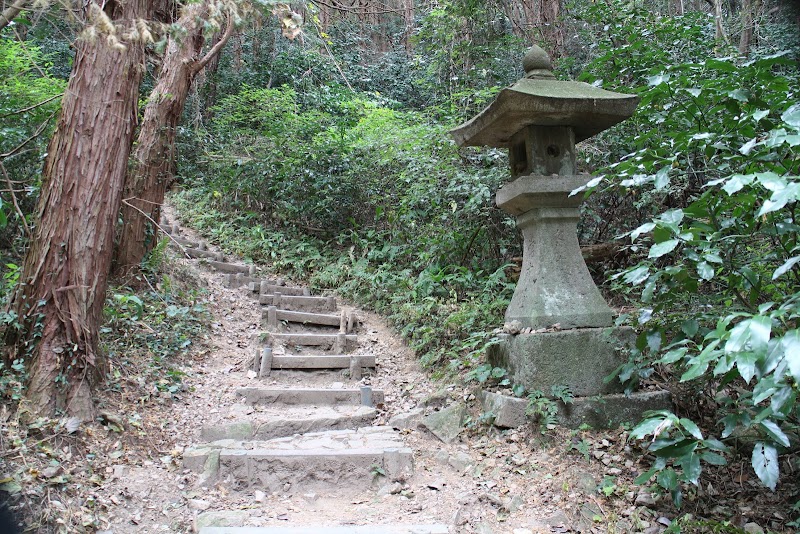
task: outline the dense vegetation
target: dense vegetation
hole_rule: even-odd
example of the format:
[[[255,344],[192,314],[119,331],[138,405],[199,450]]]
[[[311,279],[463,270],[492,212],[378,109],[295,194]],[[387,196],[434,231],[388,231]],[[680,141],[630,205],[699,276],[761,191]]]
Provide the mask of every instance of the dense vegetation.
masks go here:
[[[493,207],[493,193],[509,176],[503,151],[456,148],[446,132],[481,109],[501,87],[522,76],[519,61],[528,45],[510,29],[511,22],[495,3],[448,0],[418,12],[410,42],[402,25],[388,21],[377,27],[345,17],[327,27],[308,23],[303,41],[288,42],[269,24],[245,27],[191,96],[178,137],[177,175],[182,190],[172,197],[184,217],[220,246],[323,290],[335,290],[388,316],[432,373],[482,381],[503,375],[482,361],[513,291],[520,240],[514,221]],[[614,243],[618,253],[590,266],[609,299],[625,311],[618,319],[641,332],[630,360],[618,373],[629,388],[654,381],[679,393],[675,412],[653,414],[631,432],[648,440],[655,464],[638,482],[659,484],[680,505],[685,488],[699,483],[704,465],[722,465],[738,455],[748,455],[760,481],[774,491],[782,470],[798,468],[800,355],[800,247],[796,212],[800,189],[800,33],[788,7],[767,2],[744,56],[729,40],[742,21],[731,14],[723,21],[699,10],[676,14],[667,7],[616,1],[564,5],[557,49],[557,73],[613,90],[640,94],[642,101],[634,118],[583,144],[580,167],[599,176],[588,189],[580,235],[583,244]],[[44,148],[41,134],[18,156],[7,152],[26,138],[45,131],[52,108],[41,106],[21,115],[16,112],[59,93],[64,84],[38,47],[21,48],[4,32],[0,54],[3,89],[0,93],[0,161],[28,196],[3,194],[0,215],[4,251],[19,252],[36,189],[36,164]],[[131,312],[132,298],[114,297],[110,313],[111,322]],[[381,34],[383,50],[370,49],[370,37]],[[15,280],[13,267],[6,271],[5,295]],[[789,480],[784,500],[798,502]],[[11,125],[11,113],[24,119]]]

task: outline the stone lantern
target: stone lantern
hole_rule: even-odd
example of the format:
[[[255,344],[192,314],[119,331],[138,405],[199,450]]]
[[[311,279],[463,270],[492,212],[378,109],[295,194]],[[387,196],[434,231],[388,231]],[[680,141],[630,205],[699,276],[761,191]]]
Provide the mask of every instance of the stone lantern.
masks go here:
[[[592,397],[619,392],[622,386],[618,380],[604,381],[627,358],[626,349],[634,339],[631,328],[613,326],[613,314],[592,279],[581,254],[576,232],[582,195],[570,193],[586,184],[593,177],[577,173],[575,144],[591,137],[630,117],[638,104],[638,96],[612,92],[580,82],[557,80],[552,73],[551,59],[540,47],[534,46],[523,59],[525,77],[499,93],[495,101],[475,117],[451,132],[459,145],[508,148],[512,180],[496,192],[496,203],[499,208],[514,216],[523,235],[523,264],[518,284],[505,316],[507,334],[501,334],[501,343],[491,348],[488,354],[491,364],[506,368],[513,383],[524,386],[528,390],[550,394],[552,386],[567,386],[576,397]],[[618,422],[600,419],[589,423],[604,425]]]

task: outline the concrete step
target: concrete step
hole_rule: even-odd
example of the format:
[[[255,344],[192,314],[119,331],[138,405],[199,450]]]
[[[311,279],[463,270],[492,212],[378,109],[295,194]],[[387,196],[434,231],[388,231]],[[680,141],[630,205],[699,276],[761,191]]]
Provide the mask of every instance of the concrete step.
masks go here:
[[[283,333],[269,333],[269,339],[273,345],[278,344],[285,345],[323,347],[326,349],[332,349],[336,352],[347,352],[355,349],[358,339],[357,335],[338,333],[340,334],[305,334]]]
[[[208,263],[217,263],[224,262],[224,255],[222,254],[207,250],[203,250],[195,248],[190,248],[186,247],[188,248],[184,248],[184,252],[191,258],[196,259],[206,259],[213,260]],[[226,263],[222,264],[230,265]]]
[[[384,403],[384,391],[364,386],[358,389],[293,388],[265,388],[249,387],[237,389],[236,394],[242,398],[246,404],[270,404],[326,406],[351,405],[376,406]]]
[[[386,482],[410,479],[414,471],[412,450],[405,446],[399,433],[388,427],[367,427],[356,430],[342,430],[314,433],[265,441],[220,440],[185,450],[183,458],[184,468],[201,473],[204,483],[211,483],[215,480],[227,481],[237,490],[256,487],[268,493],[311,491],[341,494],[360,492]]]
[[[259,287],[264,284],[279,286],[285,283],[282,279],[270,279],[258,278],[250,275],[250,273],[238,272],[224,275],[222,280],[224,286],[231,288],[248,287],[251,291],[255,291],[252,287]]]
[[[263,281],[259,283],[255,282],[248,284],[249,288],[253,293],[255,295],[274,295],[279,293],[283,295],[292,296],[310,296],[311,294],[309,288],[283,285],[283,279],[279,279],[276,281]]]
[[[271,406],[235,405],[231,407],[227,420],[204,426],[201,431],[201,438],[209,442],[223,439],[246,440],[267,440],[299,434],[329,430],[355,429],[371,425],[377,416],[377,410],[371,407],[355,405],[333,406],[328,407],[312,406],[277,407]]]
[[[201,250],[207,250],[205,243],[191,240],[180,236],[171,236],[170,243],[173,244],[176,242],[184,247]]]
[[[214,269],[220,272],[227,273],[239,273],[243,274],[254,275],[256,270],[255,266],[249,265],[237,264],[212,260],[208,260],[207,264]]]
[[[361,367],[374,368],[376,365],[376,360],[374,355],[304,355],[282,355],[280,356],[273,356],[271,369],[276,370],[305,370],[328,369],[344,369],[351,368],[352,362],[355,358],[357,366]]]
[[[319,526],[273,527],[205,527],[199,530],[199,534],[448,534],[450,531],[446,525],[434,525],[373,525]]]
[[[312,312],[332,312],[336,310],[336,299],[332,297],[296,296],[276,294],[271,295],[261,295],[259,298],[259,303],[267,306],[271,305],[281,309],[288,310]]]

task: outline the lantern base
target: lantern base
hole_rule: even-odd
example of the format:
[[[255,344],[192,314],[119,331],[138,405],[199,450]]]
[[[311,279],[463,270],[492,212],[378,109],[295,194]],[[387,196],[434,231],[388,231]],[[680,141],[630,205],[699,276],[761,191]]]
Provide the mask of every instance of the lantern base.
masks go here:
[[[501,342],[490,347],[487,352],[488,359],[493,366],[505,368],[512,383],[523,386],[528,392],[538,391],[550,396],[552,386],[567,386],[574,397],[586,397],[622,392],[623,386],[617,378],[605,384],[604,379],[626,361],[628,351],[635,341],[635,332],[629,327],[608,327],[604,328],[586,328],[526,334],[500,334]]]

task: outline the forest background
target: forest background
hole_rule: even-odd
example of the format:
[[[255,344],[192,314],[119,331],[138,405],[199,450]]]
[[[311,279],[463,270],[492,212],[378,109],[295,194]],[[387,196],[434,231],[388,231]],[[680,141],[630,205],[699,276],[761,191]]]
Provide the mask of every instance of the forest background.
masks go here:
[[[503,87],[521,77],[521,56],[534,41],[551,53],[557,75],[642,97],[635,117],[580,146],[579,168],[598,175],[587,191],[579,237],[592,273],[620,314],[618,322],[633,324],[640,333],[636,349],[618,376],[629,388],[653,383],[677,393],[675,411],[655,414],[632,430],[653,457],[653,467],[638,482],[659,485],[679,506],[687,488],[698,487],[704,472],[744,457],[759,480],[795,511],[783,523],[798,526],[798,384],[800,380],[800,247],[795,210],[800,193],[800,123],[799,84],[800,14],[796,1],[573,1],[312,2],[300,5],[202,1],[182,6],[155,3],[49,4],[4,1],[0,38],[0,243],[3,255],[2,322],[8,347],[0,379],[0,393],[12,406],[26,397],[42,416],[80,397],[91,415],[91,392],[74,392],[79,374],[93,369],[95,389],[106,383],[104,359],[112,357],[99,326],[145,306],[135,290],[154,271],[163,248],[143,211],[156,219],[164,189],[175,181],[181,188],[171,198],[189,222],[221,247],[321,290],[332,289],[389,317],[434,376],[503,383],[504,371],[483,363],[512,292],[522,244],[514,222],[493,206],[493,192],[508,179],[507,154],[495,149],[458,149],[447,131],[475,114]],[[97,152],[115,150],[117,169],[99,169],[90,177],[99,184],[116,183],[107,212],[94,214],[116,244],[116,255],[92,270],[102,278],[97,295],[83,297],[86,320],[72,334],[53,310],[54,323],[67,330],[59,344],[47,344],[49,306],[59,307],[53,286],[40,296],[24,293],[36,285],[32,266],[47,264],[41,244],[61,242],[41,230],[69,227],[64,203],[47,204],[59,162],[68,162],[69,146],[58,148],[57,116],[69,108],[68,77],[83,65],[73,59],[76,48],[94,46],[123,54],[125,44],[142,56],[128,60],[142,80],[125,86],[134,99],[126,112],[138,117],[139,131],[95,133]],[[555,392],[515,392],[538,400]],[[47,357],[59,354],[63,344],[74,359]],[[113,270],[111,293],[104,286]]]

